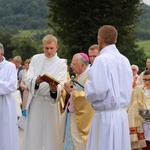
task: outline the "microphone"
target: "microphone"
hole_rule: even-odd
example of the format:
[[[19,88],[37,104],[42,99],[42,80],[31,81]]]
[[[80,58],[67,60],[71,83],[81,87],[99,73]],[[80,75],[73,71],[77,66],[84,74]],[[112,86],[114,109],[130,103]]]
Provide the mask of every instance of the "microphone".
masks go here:
[[[80,84],[80,83],[75,80],[72,81],[77,84],[83,88],[84,90],[84,86]]]
[[[71,75],[71,76],[70,88],[73,88],[74,84],[75,75]]]

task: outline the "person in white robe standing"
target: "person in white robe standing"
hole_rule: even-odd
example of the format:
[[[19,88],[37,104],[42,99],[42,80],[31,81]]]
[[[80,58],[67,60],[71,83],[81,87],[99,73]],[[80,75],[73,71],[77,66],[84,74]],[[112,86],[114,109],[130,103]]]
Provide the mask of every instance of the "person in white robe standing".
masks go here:
[[[100,51],[100,55],[96,57],[93,64],[90,68],[88,72],[88,80],[85,86],[85,95],[90,102],[91,102],[95,112],[92,122],[87,146],[87,150],[130,150],[131,148],[129,130],[129,126],[127,112],[126,108],[130,102],[132,90],[132,78],[133,80],[132,72],[129,60],[124,56],[120,53],[116,46],[118,32],[113,26],[109,25],[104,25],[99,29],[98,34],[98,43]]]
[[[19,149],[18,134],[17,119],[16,108],[16,104],[13,96],[12,93],[17,90],[17,74],[15,65],[13,63],[6,61],[5,57],[4,56],[4,48],[2,44],[0,42],[0,150],[17,150]]]
[[[66,60],[64,59],[60,59],[57,55],[57,51],[58,47],[57,43],[57,39],[55,36],[51,35],[46,35],[43,39],[43,49],[44,53],[34,55],[31,60],[28,71],[24,80],[29,90],[29,97],[28,101],[31,101],[27,110],[26,124],[24,132],[23,149],[24,150],[59,150],[63,149],[62,142],[60,139],[61,136],[59,130],[59,123],[60,119],[57,101],[61,95],[61,90],[62,86],[61,86],[67,79],[67,67]],[[60,81],[60,83],[58,86],[53,82],[48,83],[43,81],[41,78],[41,76],[46,73],[50,75],[56,79]]]

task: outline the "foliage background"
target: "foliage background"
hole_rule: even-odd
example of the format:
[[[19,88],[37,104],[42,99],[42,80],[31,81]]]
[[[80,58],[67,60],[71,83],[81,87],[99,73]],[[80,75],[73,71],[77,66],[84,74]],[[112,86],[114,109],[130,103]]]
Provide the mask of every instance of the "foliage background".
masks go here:
[[[84,0],[77,1],[65,0],[49,0],[49,13],[50,11],[49,20],[49,26],[53,28],[56,35],[61,38],[63,44],[67,46],[63,52],[65,56],[69,60],[70,56],[78,52],[82,51],[87,53],[89,46],[97,42],[97,31],[99,27],[106,24],[110,24],[116,27],[119,33],[117,45],[121,53],[128,57],[131,63],[139,64],[142,68],[143,64],[145,66],[145,62],[146,57],[143,50],[138,48],[138,47],[135,43],[136,38],[135,35],[135,27],[137,22],[138,17],[141,13],[140,5],[140,1],[136,0],[132,0],[128,1],[124,0],[108,0],[102,1],[95,0],[94,2],[89,0],[84,1]],[[60,9],[63,5],[66,9]]]
[[[20,55],[24,60],[28,58],[37,53],[42,53],[42,45],[41,40],[45,34],[53,34],[58,37],[59,45],[59,55],[68,59],[68,63],[70,61],[74,53],[82,51],[87,52],[89,46],[97,42],[97,32],[100,26],[107,24],[112,24],[118,29],[119,35],[118,41],[117,45],[121,53],[127,56],[132,64],[138,64],[142,71],[145,66],[146,54],[148,57],[150,51],[149,46],[143,48],[141,42],[150,39],[150,7],[143,4],[139,4],[140,0],[129,0],[131,1],[123,0],[102,0],[86,1],[82,0],[78,1],[64,0],[26,0],[22,1],[18,0],[0,0],[0,16],[1,20],[0,25],[0,42],[4,44],[5,50],[5,56],[7,59],[15,56],[16,55]],[[138,16],[141,12],[142,9],[142,14]]]

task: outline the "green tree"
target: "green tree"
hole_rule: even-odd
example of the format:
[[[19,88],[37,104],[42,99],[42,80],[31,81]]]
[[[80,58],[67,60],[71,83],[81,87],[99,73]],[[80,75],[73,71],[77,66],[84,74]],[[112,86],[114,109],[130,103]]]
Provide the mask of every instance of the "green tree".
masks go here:
[[[138,40],[145,40],[150,39],[150,16],[149,18],[150,14],[150,6],[148,6],[143,4],[139,6],[139,9],[143,10],[142,11],[142,16],[141,14],[138,18],[137,27],[135,29],[136,36]]]
[[[65,58],[66,56],[69,60],[75,52],[76,53],[82,51],[87,53],[88,47],[97,42],[97,32],[100,26],[107,24],[110,24],[116,27],[119,33],[117,45],[121,53],[122,53],[128,57],[132,63],[138,64],[140,58],[141,62],[145,61],[145,56],[142,50],[137,50],[135,43],[134,45],[135,39],[134,30],[137,19],[140,14],[140,10],[138,8],[140,0],[129,0],[131,1],[123,0],[92,0],[94,1],[86,0],[75,1],[69,0],[49,0],[49,26],[54,29],[54,34],[59,37],[61,41],[65,46],[65,50],[62,50]]]
[[[13,53],[13,57],[17,55],[20,55],[21,56],[23,61],[27,59],[32,57],[33,55],[37,53],[36,43],[31,39],[24,37],[13,37],[11,41],[11,44],[14,48]]]
[[[0,33],[0,43],[2,43],[4,47],[5,52],[4,53],[5,58],[8,59],[13,57],[12,54],[13,48],[10,44],[12,36],[13,35],[8,34]]]
[[[7,27],[10,28],[17,28],[17,30],[26,29],[46,29],[48,28],[47,23],[47,17],[48,13],[47,0],[8,0],[0,0],[0,16],[1,20],[0,25],[0,32],[3,32],[3,27],[7,32]],[[8,30],[11,31],[12,31],[13,30]],[[13,32],[9,32],[11,33]]]

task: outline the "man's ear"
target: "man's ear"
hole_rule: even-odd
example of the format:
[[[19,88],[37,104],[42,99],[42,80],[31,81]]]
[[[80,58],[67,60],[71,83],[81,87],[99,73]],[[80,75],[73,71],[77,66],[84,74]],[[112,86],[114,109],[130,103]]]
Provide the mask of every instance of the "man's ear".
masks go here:
[[[104,39],[101,37],[99,37],[99,42],[104,42]]]
[[[97,42],[99,43],[103,42],[103,38],[99,36],[97,38]]]
[[[55,51],[58,51],[59,46],[57,44],[56,46],[57,50]]]

